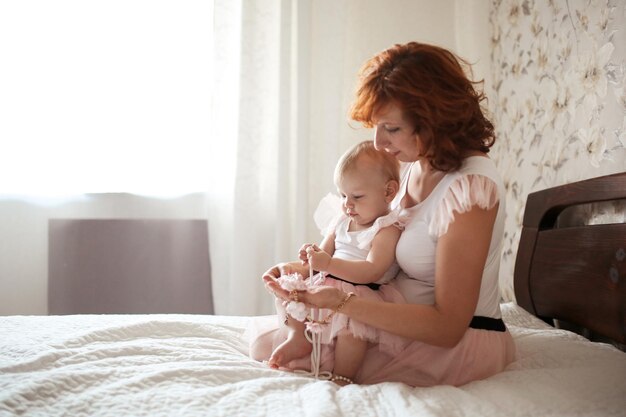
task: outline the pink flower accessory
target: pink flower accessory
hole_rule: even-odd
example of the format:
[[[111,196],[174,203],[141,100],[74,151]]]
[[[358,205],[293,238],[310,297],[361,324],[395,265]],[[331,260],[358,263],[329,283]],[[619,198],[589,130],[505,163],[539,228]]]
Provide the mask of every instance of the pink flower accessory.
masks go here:
[[[344,307],[350,298],[356,295],[352,292],[348,293],[344,299],[340,303],[329,315],[322,319],[315,319],[308,314],[306,305],[298,300],[298,291],[305,291],[322,283],[325,277],[323,272],[313,276],[309,279],[305,279],[298,273],[283,275],[276,280],[284,290],[289,291],[291,300],[284,303],[286,313],[295,319],[301,322],[307,321],[307,329],[316,329],[311,333],[321,333],[321,326],[327,325],[335,314]]]
[[[304,279],[301,274],[297,273],[292,274],[282,275],[277,280],[283,289],[290,291],[296,290],[297,291],[303,291],[309,288],[308,280]]]
[[[322,334],[325,323],[324,323],[317,321],[308,321],[306,324],[306,328],[310,333],[315,334]]]
[[[286,313],[293,318],[301,322],[306,321],[308,314],[308,310],[304,303],[295,301],[290,301],[286,303],[285,309]]]
[[[306,305],[298,300],[298,291],[304,291],[311,287],[310,280],[303,278],[298,272],[293,274],[283,275],[277,279],[277,281],[283,289],[290,292],[291,301],[285,301],[285,310],[288,315],[301,322],[305,321],[307,319],[308,311]]]

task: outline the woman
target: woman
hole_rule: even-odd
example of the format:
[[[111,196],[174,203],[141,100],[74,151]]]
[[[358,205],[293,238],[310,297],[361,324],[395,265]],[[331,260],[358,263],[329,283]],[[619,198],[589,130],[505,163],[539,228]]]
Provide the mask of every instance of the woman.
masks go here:
[[[336,310],[354,320],[411,340],[403,351],[393,357],[371,346],[355,380],[359,383],[402,382],[415,386],[442,384],[460,385],[492,375],[504,369],[514,358],[514,343],[501,318],[499,302],[498,272],[504,225],[504,188],[494,165],[487,155],[495,140],[492,124],[484,115],[480,105],[485,98],[465,75],[462,65],[467,64],[447,50],[434,46],[412,42],[404,45],[397,45],[371,58],[362,69],[355,102],[351,112],[352,118],[375,130],[375,146],[405,163],[400,191],[395,199],[407,221],[396,249],[397,261],[403,272],[391,283],[407,300],[409,305],[350,297],[336,288],[322,287],[297,294],[299,300],[314,306]],[[281,274],[299,272],[306,276],[308,272],[297,262],[276,265],[263,276],[267,287],[278,297],[286,299],[291,296],[274,281]],[[265,332],[252,342],[251,356],[263,360],[284,336],[284,330]],[[333,370],[332,356],[323,351],[322,369]],[[290,366],[306,366],[306,359]]]

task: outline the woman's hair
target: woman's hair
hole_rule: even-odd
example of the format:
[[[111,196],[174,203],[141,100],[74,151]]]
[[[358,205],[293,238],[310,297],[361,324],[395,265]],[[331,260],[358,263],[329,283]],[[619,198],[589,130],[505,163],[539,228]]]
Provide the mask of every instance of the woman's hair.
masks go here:
[[[336,166],[334,175],[335,183],[338,184],[345,174],[356,168],[358,162],[370,162],[369,167],[374,167],[380,174],[382,178],[386,181],[394,180],[400,183],[400,178],[399,169],[400,171],[399,161],[389,153],[377,150],[374,146],[374,142],[370,140],[364,141],[354,146],[344,153],[339,160]]]
[[[462,64],[469,69],[469,64],[449,51],[440,47],[413,42],[402,45],[398,44],[380,53],[367,61],[361,70],[355,101],[351,110],[351,117],[369,127],[374,126],[373,115],[390,103],[396,105],[403,111],[403,117],[413,125],[423,143],[424,155],[434,168],[444,171],[451,171],[459,168],[467,151],[479,151],[487,153],[495,140],[493,124],[486,118],[481,107],[481,102],[486,99],[483,93],[475,90],[474,85],[483,83],[471,81],[465,73]]]

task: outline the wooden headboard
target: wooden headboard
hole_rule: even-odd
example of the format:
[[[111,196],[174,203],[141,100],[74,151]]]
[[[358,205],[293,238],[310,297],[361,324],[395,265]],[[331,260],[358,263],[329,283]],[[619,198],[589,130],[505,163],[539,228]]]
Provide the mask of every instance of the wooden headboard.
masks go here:
[[[553,319],[573,324],[622,344],[626,343],[626,223],[569,226],[561,227],[558,220],[563,211],[569,207],[592,203],[626,199],[626,172],[568,184],[533,193],[528,196],[524,214],[523,225],[515,267],[514,278],[515,292],[518,304],[531,313],[549,322]]]

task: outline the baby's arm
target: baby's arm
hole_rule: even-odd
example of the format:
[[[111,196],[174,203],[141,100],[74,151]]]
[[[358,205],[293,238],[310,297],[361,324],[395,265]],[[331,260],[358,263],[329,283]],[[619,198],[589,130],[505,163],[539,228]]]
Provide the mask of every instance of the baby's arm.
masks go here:
[[[314,269],[318,270],[322,270],[337,277],[356,284],[367,284],[379,280],[392,265],[395,260],[395,249],[401,233],[399,229],[394,226],[390,226],[380,230],[373,239],[371,247],[366,260],[348,260],[332,258],[323,252],[312,247],[308,249],[309,255],[309,259]]]

